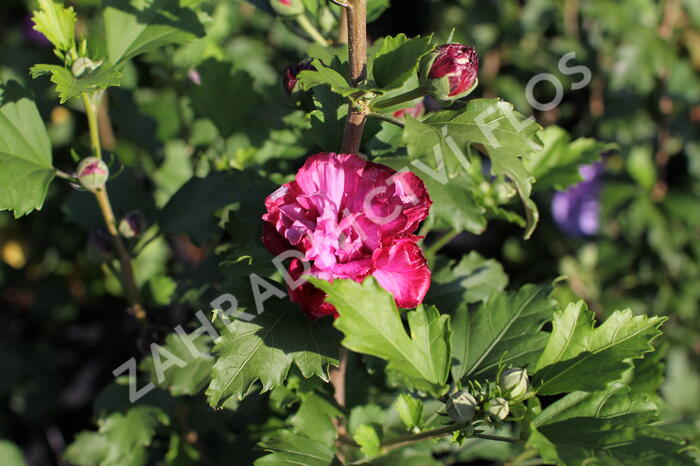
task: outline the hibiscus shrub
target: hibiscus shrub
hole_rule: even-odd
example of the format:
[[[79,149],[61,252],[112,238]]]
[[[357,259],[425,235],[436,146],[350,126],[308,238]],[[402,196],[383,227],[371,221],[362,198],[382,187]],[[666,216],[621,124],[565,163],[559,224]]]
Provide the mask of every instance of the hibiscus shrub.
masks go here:
[[[0,208],[20,217],[42,208],[48,192],[61,192],[66,219],[84,228],[92,273],[106,274],[96,293],[119,296],[138,330],[137,354],[120,365],[94,404],[95,429],[78,434],[62,454],[66,463],[78,465],[212,464],[303,465],[358,464],[459,464],[481,459],[512,464],[694,464],[693,450],[682,436],[659,425],[655,345],[666,318],[590,307],[555,275],[542,282],[511,285],[503,266],[493,257],[444,249],[455,240],[485,237],[488,225],[511,225],[526,239],[538,235],[539,212],[534,194],[553,195],[553,216],[564,231],[576,236],[594,234],[599,227],[601,178],[612,146],[589,140],[552,144],[556,136],[569,140],[563,128],[544,128],[491,93],[479,96],[479,56],[490,52],[456,42],[451,34],[411,37],[401,34],[367,41],[366,23],[376,20],[389,5],[386,0],[255,0],[250,3],[207,0],[104,0],[99,8],[86,0],[76,9],[57,0],[39,0],[28,33],[52,50],[29,69],[41,104],[58,98],[60,111],[84,119],[85,135],[71,140],[57,140],[55,109],[48,130],[28,85],[7,79],[0,89]]]

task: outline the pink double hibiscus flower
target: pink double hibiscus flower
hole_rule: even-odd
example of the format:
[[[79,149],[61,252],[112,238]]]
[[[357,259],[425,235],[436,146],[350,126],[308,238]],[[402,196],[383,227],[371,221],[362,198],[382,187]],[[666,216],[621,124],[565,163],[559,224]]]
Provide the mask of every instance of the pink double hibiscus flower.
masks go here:
[[[268,212],[263,215],[264,224],[263,243],[275,255],[293,248],[300,251],[311,266],[305,274],[327,280],[348,278],[360,282],[370,275],[376,278],[382,287],[393,294],[399,307],[413,308],[422,301],[430,285],[430,271],[414,234],[420,222],[427,217],[431,202],[424,184],[417,176],[409,172],[398,172],[386,166],[366,161],[354,154],[319,153],[310,157],[298,172],[294,181],[283,185],[264,200]],[[290,298],[299,304],[308,315],[316,318],[336,313],[334,306],[326,302],[324,293],[309,283],[289,289]],[[291,261],[289,270],[291,278],[298,279],[304,272],[304,263],[296,258]]]

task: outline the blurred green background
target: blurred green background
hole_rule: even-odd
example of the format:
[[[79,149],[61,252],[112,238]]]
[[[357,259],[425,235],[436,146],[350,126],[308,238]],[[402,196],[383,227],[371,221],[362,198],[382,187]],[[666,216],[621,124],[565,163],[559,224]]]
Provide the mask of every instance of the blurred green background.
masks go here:
[[[480,85],[473,96],[500,96],[545,126],[559,125],[575,138],[584,137],[615,144],[607,154],[601,195],[602,215],[597,235],[573,237],[560,230],[549,212],[551,194],[536,197],[543,218],[531,241],[523,241],[518,227],[492,221],[483,236],[461,235],[445,250],[456,257],[473,250],[501,261],[514,284],[568,276],[559,293],[580,296],[602,317],[616,309],[669,316],[663,339],[656,341],[662,352],[647,364],[649,384],[666,374],[660,393],[665,428],[700,443],[700,87],[700,3],[696,0],[470,0],[450,1],[394,0],[391,8],[368,28],[372,38],[403,32],[411,35],[432,33],[474,45],[480,54]],[[61,454],[79,431],[92,428],[114,368],[130,357],[144,355],[148,344],[216,296],[213,285],[221,281],[215,256],[226,238],[240,239],[241,233],[202,221],[183,234],[170,234],[150,244],[138,261],[138,281],[156,312],[154,327],[142,331],[125,313],[118,286],[85,252],[88,233],[100,224],[93,207],[76,190],[55,182],[42,211],[17,220],[0,212],[0,439],[0,457],[12,454],[14,442],[32,465],[62,465]],[[121,214],[137,206],[149,216],[193,176],[225,167],[263,166],[272,179],[296,165],[308,148],[300,115],[289,106],[279,83],[279,73],[302,56],[308,45],[281,22],[235,0],[203,1],[208,36],[181,47],[166,47],[126,64],[122,88],[110,90],[108,116],[103,123],[111,151],[117,154],[126,171],[113,182],[114,202]],[[27,70],[33,63],[52,62],[52,51],[29,27],[33,1],[4,0],[0,5],[0,80],[17,79],[32,89],[51,134],[57,167],[71,168],[70,148],[87,149],[89,140],[80,104],[59,105],[47,79],[30,80]],[[545,113],[530,108],[524,90],[531,77],[544,72],[557,76],[564,89],[562,104]],[[100,29],[99,0],[73,0],[79,16],[78,32]],[[571,64],[590,68],[592,81],[582,89],[570,89],[581,75],[562,73],[556,64],[568,52],[576,52]],[[254,405],[216,419],[233,435],[262,408]],[[218,464],[236,448],[212,437],[207,442],[208,464]],[[251,90],[246,100],[226,91],[226,84],[241,78]],[[555,87],[541,82],[534,90],[538,100],[545,103],[555,96]],[[214,424],[202,407],[201,425]],[[242,75],[217,65],[230,62]],[[193,84],[195,69],[205,86]],[[547,142],[568,144],[565,136]]]

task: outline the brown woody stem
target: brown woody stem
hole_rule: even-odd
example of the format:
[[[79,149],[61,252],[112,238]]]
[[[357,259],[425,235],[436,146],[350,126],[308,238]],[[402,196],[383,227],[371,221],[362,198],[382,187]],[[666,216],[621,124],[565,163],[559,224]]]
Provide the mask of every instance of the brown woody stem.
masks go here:
[[[366,12],[367,0],[350,0],[346,11],[348,26],[349,75],[349,83],[356,88],[366,77],[366,68],[367,64],[366,47],[367,43],[366,34]],[[351,101],[345,128],[341,150],[344,153],[358,153],[367,116],[367,110],[359,108]]]

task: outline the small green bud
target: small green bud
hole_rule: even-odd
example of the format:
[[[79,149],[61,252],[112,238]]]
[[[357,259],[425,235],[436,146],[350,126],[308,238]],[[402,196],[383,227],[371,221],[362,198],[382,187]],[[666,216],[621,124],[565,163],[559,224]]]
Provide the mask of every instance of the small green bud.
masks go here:
[[[466,391],[459,391],[450,395],[450,396],[446,404],[447,414],[456,422],[460,422],[462,423],[471,421],[475,416],[476,410],[478,403],[474,396]]]
[[[75,78],[78,78],[85,74],[93,71],[99,67],[102,63],[102,61],[94,62],[88,57],[78,57],[73,63],[71,70],[72,73]]]
[[[282,16],[296,16],[302,14],[304,11],[304,6],[301,0],[270,0],[270,5],[274,11],[278,14]]]
[[[507,400],[501,397],[497,397],[493,399],[488,401],[486,405],[486,413],[489,418],[493,421],[502,421],[506,419],[509,413],[509,405]]]
[[[75,175],[78,179],[82,187],[91,192],[93,192],[103,189],[109,177],[109,170],[106,164],[100,159],[96,157],[89,157],[82,160],[78,166]]]
[[[502,371],[499,381],[499,385],[505,395],[512,399],[518,399],[522,397],[527,393],[529,385],[529,381],[526,369],[513,368]]]

